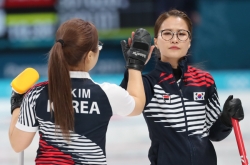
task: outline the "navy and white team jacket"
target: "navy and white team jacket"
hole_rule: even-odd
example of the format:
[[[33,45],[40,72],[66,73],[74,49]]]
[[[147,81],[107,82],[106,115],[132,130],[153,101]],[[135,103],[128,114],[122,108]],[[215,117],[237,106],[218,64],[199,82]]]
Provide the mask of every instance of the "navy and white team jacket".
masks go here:
[[[171,64],[158,61],[154,70],[146,75],[143,75],[143,79],[146,97],[146,102],[143,114],[147,124],[151,141],[151,146],[148,155],[151,165],[217,165],[217,160],[215,150],[210,140],[215,141],[219,141],[228,136],[232,129],[227,127],[222,124],[219,118],[221,112],[220,105],[215,83],[212,77],[209,73],[187,65],[187,59],[185,58],[178,63],[182,71],[182,77],[177,83],[173,74]],[[121,85],[125,89],[127,84],[127,71]]]
[[[71,165],[76,164],[78,165],[107,164],[106,159],[105,146],[107,126],[112,115],[115,114],[126,116],[132,112],[135,106],[135,101],[128,93],[128,92],[119,86],[114,84],[105,83],[101,84],[94,83],[87,72],[70,72],[70,74],[72,85],[72,90],[73,104],[75,115],[75,130],[70,132],[70,141],[69,143],[63,139],[61,132],[55,134],[55,127],[54,120],[51,116],[48,94],[48,82],[44,82],[37,85],[26,94],[22,103],[19,118],[16,127],[27,132],[34,132],[39,131],[40,139],[35,162],[40,165],[47,164],[64,164]]]

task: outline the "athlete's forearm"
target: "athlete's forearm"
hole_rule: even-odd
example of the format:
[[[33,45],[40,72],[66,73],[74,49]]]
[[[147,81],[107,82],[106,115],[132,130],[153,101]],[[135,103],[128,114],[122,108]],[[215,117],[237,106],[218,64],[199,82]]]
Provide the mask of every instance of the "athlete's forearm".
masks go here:
[[[12,137],[14,129],[15,129],[15,126],[18,120],[19,115],[20,111],[20,108],[16,108],[13,112],[10,125],[9,130],[9,139],[12,147],[14,150],[13,145],[14,147],[13,141],[13,137]]]
[[[145,103],[145,95],[143,83],[142,78],[141,72],[137,70],[129,69],[129,78],[128,83],[127,90],[131,96],[133,96],[135,100],[135,107],[134,111],[129,115],[131,116],[142,114],[141,113],[144,107]]]

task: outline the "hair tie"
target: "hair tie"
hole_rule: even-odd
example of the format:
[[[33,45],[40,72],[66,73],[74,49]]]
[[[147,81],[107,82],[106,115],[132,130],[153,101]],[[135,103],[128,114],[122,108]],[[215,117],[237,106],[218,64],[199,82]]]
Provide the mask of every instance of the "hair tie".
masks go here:
[[[55,42],[60,42],[63,48],[64,44],[64,41],[61,39],[59,39]]]

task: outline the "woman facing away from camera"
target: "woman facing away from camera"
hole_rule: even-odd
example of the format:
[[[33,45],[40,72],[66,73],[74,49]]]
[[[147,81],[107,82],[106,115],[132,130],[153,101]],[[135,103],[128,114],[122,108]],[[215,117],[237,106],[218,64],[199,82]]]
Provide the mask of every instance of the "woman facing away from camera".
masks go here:
[[[158,57],[154,70],[147,74],[143,75],[143,81],[146,98],[146,102],[143,113],[146,122],[148,127],[151,144],[148,155],[151,165],[217,165],[216,153],[211,141],[218,141],[222,140],[228,136],[232,129],[231,117],[241,121],[244,116],[243,110],[240,99],[233,99],[232,95],[228,97],[221,112],[216,86],[213,77],[207,72],[188,65],[186,55],[191,45],[190,44],[192,33],[192,24],[189,18],[184,12],[176,10],[171,10],[160,15],[156,21],[154,28],[154,40],[155,50]],[[123,53],[126,59],[126,52],[130,45],[133,45],[134,39],[128,38],[128,46],[124,40],[122,44]],[[131,73],[125,72],[124,78],[121,84],[122,87],[127,88],[127,76]],[[132,31],[132,38],[134,34]]]
[[[48,68],[48,81],[40,83],[31,88],[25,95],[19,95],[13,91],[11,99],[11,110],[12,118],[9,131],[9,137],[12,148],[17,152],[21,152],[30,145],[36,132],[39,131],[40,139],[35,162],[40,165],[45,164],[107,164],[106,159],[105,146],[107,126],[112,115],[116,114],[124,116],[130,115],[131,116],[141,114],[145,103],[145,97],[141,73],[141,69],[144,65],[147,59],[149,52],[145,52],[145,56],[138,61],[137,57],[132,54],[130,54],[128,59],[133,58],[131,62],[127,61],[127,66],[129,74],[127,91],[122,88],[118,85],[106,83],[100,84],[95,83],[91,78],[88,72],[96,65],[102,46],[98,40],[98,35],[96,27],[89,22],[79,19],[70,19],[62,24],[58,29],[56,33],[56,41],[49,53]],[[150,47],[151,38],[148,32],[144,29],[139,29],[136,33],[134,38],[140,39],[142,34],[147,36],[147,43],[146,47]],[[140,53],[140,47],[136,50]]]

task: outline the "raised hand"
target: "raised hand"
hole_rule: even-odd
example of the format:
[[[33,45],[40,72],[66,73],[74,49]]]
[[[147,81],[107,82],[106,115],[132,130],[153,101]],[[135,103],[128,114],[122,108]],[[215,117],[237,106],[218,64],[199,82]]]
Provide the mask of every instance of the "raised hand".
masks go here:
[[[126,62],[126,68],[134,69],[142,71],[144,67],[145,64],[147,63],[151,56],[154,46],[151,46],[151,37],[150,35],[145,29],[141,28],[139,29],[137,29],[136,32],[132,32],[131,34],[131,38],[128,39],[128,44],[125,40],[121,41],[121,45],[124,58]]]

